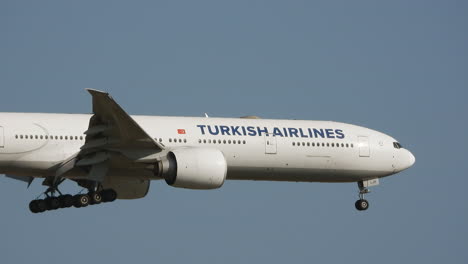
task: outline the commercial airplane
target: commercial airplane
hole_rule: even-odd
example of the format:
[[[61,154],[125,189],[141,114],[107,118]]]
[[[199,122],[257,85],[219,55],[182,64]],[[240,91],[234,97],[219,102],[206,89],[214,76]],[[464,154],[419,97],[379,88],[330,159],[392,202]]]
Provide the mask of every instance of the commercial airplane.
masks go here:
[[[165,180],[168,185],[179,188],[198,189],[218,189],[227,180],[292,181],[297,182],[358,182],[359,197],[354,206],[360,211],[368,209],[369,204],[363,195],[369,192],[368,188],[379,184],[379,178],[392,175],[411,167],[416,158],[395,139],[383,133],[356,125],[327,121],[271,120],[251,116],[239,118],[138,116],[130,116],[116,103],[108,93],[87,88],[93,99],[93,115],[77,114],[9,113],[0,113],[0,173],[14,179],[21,180],[31,184],[34,178],[41,178],[46,189],[39,199],[31,201],[29,205],[31,212],[36,213],[68,207],[80,207],[123,199],[136,199],[146,197],[151,180]],[[75,195],[62,194],[58,187],[66,179],[74,181],[86,191]]]

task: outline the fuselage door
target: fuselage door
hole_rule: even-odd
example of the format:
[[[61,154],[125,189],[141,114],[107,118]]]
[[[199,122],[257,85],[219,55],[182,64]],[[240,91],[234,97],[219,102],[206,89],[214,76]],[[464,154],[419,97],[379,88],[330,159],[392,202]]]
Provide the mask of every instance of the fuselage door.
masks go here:
[[[359,153],[360,157],[370,157],[370,151],[369,140],[367,136],[358,136],[358,141]]]
[[[276,138],[274,134],[266,134],[265,137],[265,153],[268,154],[276,154],[277,152],[277,145]]]
[[[4,143],[5,145],[4,138],[4,129],[1,125],[0,127],[0,148],[4,148]]]

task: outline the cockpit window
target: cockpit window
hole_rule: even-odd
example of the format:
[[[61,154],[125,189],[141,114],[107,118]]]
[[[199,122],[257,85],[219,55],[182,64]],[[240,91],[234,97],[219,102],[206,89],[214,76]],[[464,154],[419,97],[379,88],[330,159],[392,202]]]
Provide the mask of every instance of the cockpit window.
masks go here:
[[[396,142],[393,143],[394,147],[394,148],[398,149],[402,148],[402,145],[400,143]]]

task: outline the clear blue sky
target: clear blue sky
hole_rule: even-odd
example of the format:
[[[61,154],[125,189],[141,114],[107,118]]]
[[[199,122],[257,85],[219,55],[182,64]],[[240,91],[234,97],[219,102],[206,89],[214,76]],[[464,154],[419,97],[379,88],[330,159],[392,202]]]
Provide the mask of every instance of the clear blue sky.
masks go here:
[[[124,201],[81,209],[68,209],[34,215],[28,211],[27,204],[44,190],[37,180],[29,190],[23,183],[0,177],[0,255],[3,263],[82,263],[90,261],[115,264],[140,262],[179,263],[468,263],[468,164],[467,160],[468,6],[466,1],[8,1],[0,1],[0,111],[87,113],[91,111],[91,98],[82,88],[89,87],[106,90],[131,114],[202,116],[206,111],[212,116],[235,117],[250,114],[271,118],[334,120],[363,125],[392,135],[415,154],[417,162],[410,170],[386,179],[367,196],[371,203],[368,212],[358,212],[353,208],[358,192],[355,184],[228,182],[221,189],[213,191],[192,191],[172,188],[161,182],[153,183],[149,195],[142,200]],[[67,183],[62,189],[73,192],[79,188]]]

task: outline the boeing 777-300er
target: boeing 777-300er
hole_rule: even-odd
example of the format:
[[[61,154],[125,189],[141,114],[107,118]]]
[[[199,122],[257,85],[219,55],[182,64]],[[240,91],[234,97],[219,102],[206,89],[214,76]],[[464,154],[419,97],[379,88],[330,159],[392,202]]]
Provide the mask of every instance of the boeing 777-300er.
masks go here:
[[[220,188],[226,180],[290,181],[297,182],[358,182],[359,197],[354,206],[359,210],[366,210],[370,204],[364,198],[370,187],[379,184],[379,178],[392,175],[411,167],[416,158],[395,139],[383,133],[356,125],[327,121],[271,120],[251,116],[240,118],[139,116],[130,116],[107,93],[91,89],[87,89],[92,96],[93,114],[0,113],[0,173],[14,179],[21,180],[31,184],[34,178],[41,178],[47,188],[40,198],[30,202],[29,207],[33,213],[70,207],[82,207],[122,199],[136,199],[146,197],[151,180],[163,180],[172,187],[204,190]],[[65,179],[73,181],[87,191],[74,195],[62,194],[58,188]]]

